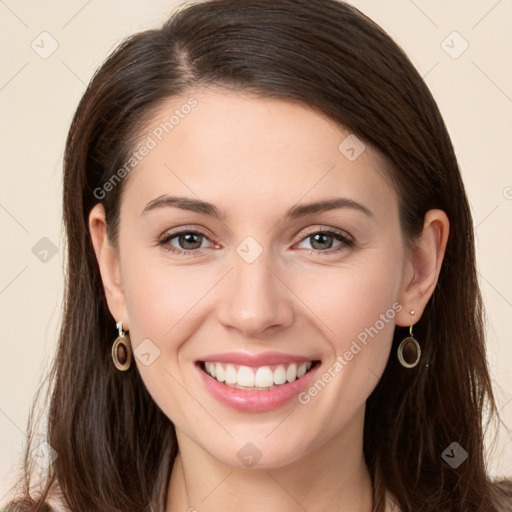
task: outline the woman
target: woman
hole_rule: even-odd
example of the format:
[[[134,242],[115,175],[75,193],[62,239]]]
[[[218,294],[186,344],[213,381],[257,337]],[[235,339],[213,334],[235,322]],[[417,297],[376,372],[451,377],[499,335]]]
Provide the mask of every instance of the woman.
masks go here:
[[[333,0],[210,0],[178,10],[161,29],[138,33],[119,46],[95,74],[79,105],[68,136],[64,172],[64,215],[68,239],[67,293],[50,403],[47,448],[51,463],[37,488],[26,478],[21,497],[8,510],[45,510],[45,502],[59,509],[77,511],[279,510],[396,511],[506,511],[512,504],[511,482],[492,482],[485,471],[482,422],[484,407],[496,412],[485,355],[481,299],[476,276],[472,220],[450,138],[430,92],[406,56],[383,30],[352,6]],[[29,475],[34,461],[27,447],[26,470]]]

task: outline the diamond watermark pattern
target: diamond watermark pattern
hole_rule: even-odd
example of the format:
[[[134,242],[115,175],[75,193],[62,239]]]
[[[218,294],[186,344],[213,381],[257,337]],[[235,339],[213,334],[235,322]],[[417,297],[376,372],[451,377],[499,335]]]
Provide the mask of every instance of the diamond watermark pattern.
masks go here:
[[[339,144],[338,149],[349,161],[354,161],[364,152],[365,148],[365,144],[354,134],[350,134]]]
[[[257,463],[261,459],[262,455],[261,451],[251,442],[247,442],[237,453],[237,456],[242,463],[247,467],[251,467]]]
[[[45,441],[43,441],[32,450],[31,455],[32,458],[41,468],[46,469],[55,461],[58,456],[57,452],[53,449],[49,443]]]
[[[140,343],[134,351],[134,353],[137,358],[142,364],[146,366],[150,366],[160,355],[160,350],[156,344],[149,339],[145,339]]]
[[[38,54],[42,59],[47,59],[58,49],[59,45],[56,39],[52,35],[45,31],[43,31],[31,42],[31,46],[32,50]]]
[[[32,252],[42,263],[46,263],[51,260],[58,250],[54,243],[46,237],[42,237],[32,248]]]
[[[452,59],[456,59],[460,57],[468,48],[469,44],[458,31],[452,31],[441,43],[441,47]]]
[[[459,467],[468,457],[468,453],[456,442],[452,442],[442,453],[442,457],[451,467],[455,469]]]
[[[263,250],[262,246],[251,236],[248,236],[237,246],[236,251],[247,263],[252,263],[262,254]]]

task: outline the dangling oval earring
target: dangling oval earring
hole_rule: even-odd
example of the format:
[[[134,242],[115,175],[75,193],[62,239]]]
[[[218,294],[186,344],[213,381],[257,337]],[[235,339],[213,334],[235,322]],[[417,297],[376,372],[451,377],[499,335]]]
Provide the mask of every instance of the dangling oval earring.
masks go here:
[[[130,368],[132,360],[132,350],[129,335],[124,332],[122,326],[122,322],[118,322],[116,325],[119,334],[112,346],[112,357],[114,364],[119,371],[125,371]]]
[[[421,348],[417,340],[413,337],[412,330],[413,326],[411,324],[409,331],[410,335],[402,340],[397,350],[398,359],[401,365],[406,368],[411,368],[416,367],[421,357]]]

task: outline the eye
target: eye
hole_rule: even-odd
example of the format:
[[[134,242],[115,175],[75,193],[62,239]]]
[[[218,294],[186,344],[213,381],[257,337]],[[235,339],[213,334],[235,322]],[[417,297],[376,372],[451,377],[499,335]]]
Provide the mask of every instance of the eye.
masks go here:
[[[166,233],[157,243],[168,251],[176,254],[189,255],[198,255],[203,253],[203,249],[209,246],[203,242],[211,240],[203,233],[196,230],[186,229],[170,233]],[[313,231],[308,234],[302,239],[300,243],[310,239],[312,248],[308,251],[312,254],[324,254],[326,255],[339,252],[354,245],[354,241],[350,235],[340,230],[335,230],[331,228]],[[339,241],[338,245],[333,247],[334,241]],[[173,239],[176,242],[172,243]]]
[[[170,252],[177,254],[200,254],[204,251],[198,250],[208,246],[203,245],[204,240],[210,240],[205,234],[194,230],[184,230],[165,234],[163,238],[158,243]],[[170,242],[176,239],[178,247]]]
[[[304,241],[309,240],[312,247],[309,253],[320,254],[330,254],[339,252],[354,245],[354,240],[346,233],[341,231],[330,229],[326,229],[324,230],[317,230],[308,234],[302,239],[301,243]],[[337,240],[339,244],[333,248],[333,243]]]

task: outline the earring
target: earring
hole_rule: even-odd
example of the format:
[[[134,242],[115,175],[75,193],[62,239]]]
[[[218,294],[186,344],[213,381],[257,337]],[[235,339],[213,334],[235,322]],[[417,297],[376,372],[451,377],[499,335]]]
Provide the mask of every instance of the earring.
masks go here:
[[[114,364],[119,371],[125,371],[130,368],[132,360],[132,350],[129,335],[124,332],[122,326],[122,322],[118,322],[116,325],[119,334],[112,346],[112,357]]]
[[[417,340],[413,337],[412,330],[413,326],[411,324],[409,331],[409,336],[403,339],[398,348],[397,351],[398,358],[401,365],[406,368],[411,368],[415,367],[418,363],[420,359],[421,355],[421,348]]]

